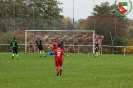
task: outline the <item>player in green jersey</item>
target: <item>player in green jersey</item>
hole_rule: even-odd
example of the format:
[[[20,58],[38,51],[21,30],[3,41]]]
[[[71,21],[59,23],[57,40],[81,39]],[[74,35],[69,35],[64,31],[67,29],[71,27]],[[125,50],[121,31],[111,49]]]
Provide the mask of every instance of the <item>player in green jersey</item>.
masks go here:
[[[11,40],[10,46],[12,47],[12,58],[13,60],[15,53],[18,60],[18,45],[14,37],[12,42]]]

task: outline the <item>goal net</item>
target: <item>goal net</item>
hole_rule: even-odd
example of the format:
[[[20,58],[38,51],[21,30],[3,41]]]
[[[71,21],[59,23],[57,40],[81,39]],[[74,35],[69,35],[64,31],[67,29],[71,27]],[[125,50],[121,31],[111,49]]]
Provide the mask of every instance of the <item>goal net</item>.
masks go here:
[[[61,39],[65,42],[64,46],[65,50],[65,53],[94,53],[94,44],[95,40],[94,38],[95,32],[92,30],[26,30],[25,33],[25,53],[32,52],[36,53],[37,51],[38,53],[38,49],[35,43],[35,42],[38,36],[43,42],[44,46],[44,51],[46,52],[51,51],[48,48],[48,46],[52,44],[52,42],[56,42],[59,43]]]

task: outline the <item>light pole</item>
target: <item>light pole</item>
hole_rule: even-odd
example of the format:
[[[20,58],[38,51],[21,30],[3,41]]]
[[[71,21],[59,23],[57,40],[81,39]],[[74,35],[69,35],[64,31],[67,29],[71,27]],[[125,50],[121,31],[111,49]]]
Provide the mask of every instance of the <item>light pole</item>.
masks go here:
[[[116,36],[116,12],[115,14],[115,38]]]
[[[115,13],[115,21],[114,19],[115,25],[115,38],[116,36],[116,14],[114,10],[111,10],[111,12]]]
[[[73,1],[73,30],[74,28],[74,0]]]
[[[34,11],[35,7],[34,4],[34,0],[32,1],[33,7],[33,20],[32,18],[33,22],[33,30],[35,30],[35,22],[34,19],[35,21],[34,15]]]
[[[57,1],[54,1],[54,31],[55,29],[55,2]]]
[[[94,16],[94,32],[95,30],[95,15]],[[95,0],[93,0],[93,9],[95,6]],[[95,14],[95,12],[93,13]],[[95,31],[95,33],[96,33],[96,32]]]
[[[16,7],[15,4],[16,6],[15,2],[17,1],[14,0],[14,31],[16,27],[16,16],[15,18],[16,10],[15,12]]]

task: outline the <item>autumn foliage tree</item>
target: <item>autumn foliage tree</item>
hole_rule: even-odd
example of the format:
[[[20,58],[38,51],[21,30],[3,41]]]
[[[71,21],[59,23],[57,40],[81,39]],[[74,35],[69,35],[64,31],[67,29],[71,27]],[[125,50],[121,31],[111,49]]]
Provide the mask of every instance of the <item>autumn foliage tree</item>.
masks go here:
[[[88,30],[95,30],[95,33],[99,35],[103,35],[104,37],[104,39],[103,44],[106,45],[110,45],[111,43],[111,35],[114,39],[116,36],[127,37],[127,34],[124,28],[125,28],[125,24],[123,24],[123,22],[119,20],[119,15],[118,17],[113,13],[112,15],[111,9],[113,9],[111,4],[111,7],[108,2],[104,2],[106,3],[102,3],[100,6],[96,5],[96,7],[94,9],[94,13],[85,20],[82,23],[80,27],[81,29]],[[123,19],[124,21],[124,16]],[[122,20],[122,17],[121,18]]]
[[[112,17],[108,15],[102,14],[96,14],[98,15],[88,17],[83,23],[82,22],[81,28],[85,30],[94,30],[95,27],[95,30],[96,34],[103,35],[104,37],[103,45],[104,44],[110,44],[111,43],[110,38],[110,34],[111,32],[112,36],[115,36],[115,25],[114,20],[116,20]],[[117,25],[116,23],[116,27],[117,31],[116,29],[117,37],[118,35],[121,36],[125,36],[126,37],[127,36],[124,29],[123,28],[123,24],[117,20],[116,21]],[[95,20],[95,24],[94,22]]]

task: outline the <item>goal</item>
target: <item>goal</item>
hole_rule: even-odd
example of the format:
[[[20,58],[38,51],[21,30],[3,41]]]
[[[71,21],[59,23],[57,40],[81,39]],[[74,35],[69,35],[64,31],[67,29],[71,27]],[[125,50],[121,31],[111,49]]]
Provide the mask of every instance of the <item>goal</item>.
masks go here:
[[[47,47],[55,41],[55,42],[59,43],[61,38],[62,40],[63,38],[64,43],[65,42],[64,46],[65,48],[65,52],[68,53],[94,53],[94,46],[95,38],[94,40],[95,31],[93,30],[25,30],[25,53],[30,52],[35,52],[33,53],[37,52],[37,48],[35,42],[37,38],[37,37],[41,38],[42,42],[43,40],[44,48],[45,52],[49,51]]]

